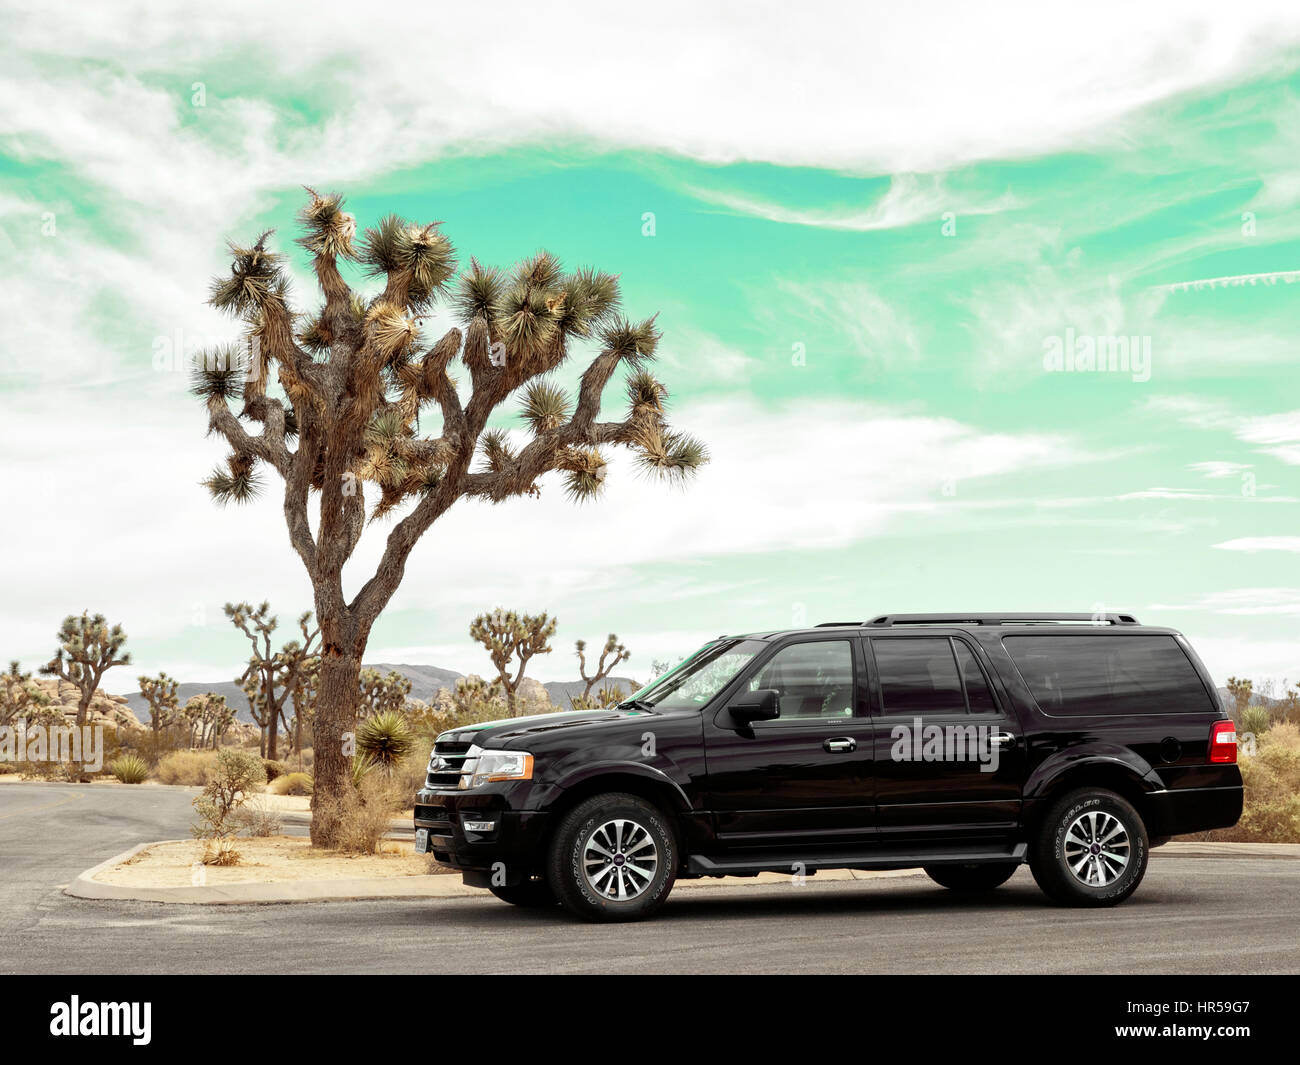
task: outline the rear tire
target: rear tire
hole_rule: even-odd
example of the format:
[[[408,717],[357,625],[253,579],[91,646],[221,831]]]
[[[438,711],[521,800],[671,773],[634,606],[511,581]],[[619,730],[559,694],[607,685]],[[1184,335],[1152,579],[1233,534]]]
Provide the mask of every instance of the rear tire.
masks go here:
[[[547,877],[563,906],[571,913],[591,922],[637,921],[650,915],[664,903],[675,881],[678,861],[677,843],[671,822],[658,808],[640,797],[623,793],[607,793],[583,800],[562,818],[551,843]]]
[[[1059,904],[1082,907],[1114,906],[1130,896],[1145,876],[1150,846],[1142,818],[1131,804],[1116,793],[1100,788],[1083,788],[1066,794],[1050,806],[1029,849],[1032,874],[1043,892]]]
[[[490,886],[489,890],[500,900],[524,908],[549,908],[558,904],[558,899],[545,880],[540,878],[527,880],[515,885]]]
[[[961,895],[973,895],[988,892],[1002,885],[1015,873],[1019,863],[998,863],[994,864],[972,864],[923,866],[925,873],[938,884]]]

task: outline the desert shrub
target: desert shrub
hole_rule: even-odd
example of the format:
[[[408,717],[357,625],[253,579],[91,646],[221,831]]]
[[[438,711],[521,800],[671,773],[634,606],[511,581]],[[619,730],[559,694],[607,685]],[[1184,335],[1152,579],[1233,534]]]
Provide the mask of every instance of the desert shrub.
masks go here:
[[[394,802],[402,804],[397,807],[397,813],[408,808],[414,803],[414,796],[424,785],[426,779],[429,753],[424,749],[414,749],[395,766],[390,774],[394,792]]]
[[[371,759],[389,773],[411,751],[414,741],[413,731],[401,711],[388,710],[377,713],[363,721],[357,729],[356,742],[358,753]]]
[[[1300,726],[1283,722],[1258,735],[1256,753],[1252,756],[1242,754],[1240,764],[1245,790],[1245,803],[1242,817],[1236,827],[1209,832],[1208,838],[1219,841],[1289,843],[1300,842]]]
[[[144,759],[153,767],[169,754],[188,746],[188,734],[182,729],[162,729],[156,733],[150,729],[132,729],[127,737],[123,737],[124,744]]]
[[[147,761],[138,754],[124,754],[107,765],[111,774],[119,781],[126,784],[141,784],[147,779],[150,771]]]
[[[290,768],[280,761],[267,758],[262,758],[265,778],[268,783],[272,782],[280,776],[288,772]]]
[[[206,785],[215,769],[219,753],[214,751],[180,750],[167,755],[158,762],[153,771],[154,778],[164,784],[199,786]]]
[[[1272,724],[1272,716],[1270,710],[1266,707],[1258,705],[1250,705],[1243,710],[1241,716],[1241,728],[1244,733],[1253,733],[1258,738],[1268,731]]]
[[[308,796],[312,794],[313,786],[313,781],[310,774],[297,772],[290,772],[276,778],[268,787],[268,791],[276,795],[291,795]]]
[[[236,814],[265,781],[265,771],[260,757],[252,752],[226,748],[217,754],[213,771],[202,792],[193,802],[198,818],[192,830],[196,839],[205,840],[208,845],[201,860],[204,864],[223,865],[236,865],[240,857],[230,841],[239,827]]]
[[[236,809],[232,815],[233,823],[238,834],[250,837],[268,837],[281,834],[283,827],[283,818],[280,812],[268,804],[263,796],[254,796]]]
[[[335,826],[334,837],[327,842],[334,849],[350,854],[372,854],[378,852],[381,841],[389,829],[394,801],[392,782],[383,774],[367,773],[356,788],[345,789],[337,799],[330,800],[326,808],[330,819]]]

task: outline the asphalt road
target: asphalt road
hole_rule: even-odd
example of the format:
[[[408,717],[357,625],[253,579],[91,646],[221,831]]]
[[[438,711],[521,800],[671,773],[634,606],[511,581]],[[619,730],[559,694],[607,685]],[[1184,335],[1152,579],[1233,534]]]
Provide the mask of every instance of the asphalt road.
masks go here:
[[[249,906],[185,906],[76,900],[59,889],[82,871],[140,842],[187,835],[191,795],[176,789],[0,784],[0,973],[227,973],[236,972],[455,973],[1298,973],[1300,965],[1300,860],[1163,857],[1155,851],[1144,883],[1129,901],[1113,910],[1083,911],[1052,907],[1038,891],[1026,869],[981,903],[960,902],[922,876],[868,881],[676,891],[657,919],[636,925],[590,926],[569,921],[559,912],[521,911],[490,898]]]

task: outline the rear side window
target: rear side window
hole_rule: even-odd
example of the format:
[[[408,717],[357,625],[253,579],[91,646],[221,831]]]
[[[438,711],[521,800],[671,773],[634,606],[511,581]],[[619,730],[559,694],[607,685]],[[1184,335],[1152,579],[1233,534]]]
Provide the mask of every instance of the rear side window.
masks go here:
[[[872,647],[878,671],[884,714],[965,713],[966,709],[962,686],[950,641],[947,637],[908,637],[872,640]]]
[[[1043,712],[1056,716],[1189,714],[1216,708],[1187,656],[1172,636],[1157,635],[1123,636],[1008,636],[1002,642]]]

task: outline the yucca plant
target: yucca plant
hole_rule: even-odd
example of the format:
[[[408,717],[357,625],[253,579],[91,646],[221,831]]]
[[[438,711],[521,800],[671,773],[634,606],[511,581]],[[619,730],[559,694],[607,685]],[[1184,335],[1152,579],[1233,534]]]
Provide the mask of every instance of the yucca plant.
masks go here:
[[[142,784],[149,776],[149,767],[148,762],[136,754],[125,754],[109,763],[108,768],[110,773],[120,782],[126,784]]]
[[[1250,733],[1256,736],[1261,736],[1270,729],[1273,723],[1269,708],[1259,705],[1250,705],[1243,710],[1241,716],[1241,727],[1243,733]]]
[[[284,479],[283,507],[289,538],[312,582],[322,643],[314,738],[317,753],[312,840],[328,847],[349,770],[342,737],[355,730],[362,658],[375,623],[400,584],[410,553],[426,531],[462,498],[496,503],[539,494],[541,478],[557,473],[569,497],[582,502],[598,497],[606,482],[608,448],[628,447],[643,466],[671,479],[683,479],[707,459],[703,445],[670,429],[664,416],[666,391],[648,372],[661,336],[653,317],[631,322],[619,313],[620,289],[616,275],[595,269],[566,270],[544,250],[503,271],[472,259],[458,272],[457,254],[437,223],[417,224],[390,215],[360,235],[340,196],[308,191],[299,243],[307,252],[324,302],[312,311],[292,307],[284,260],[265,233],[250,245],[231,244],[232,268],[212,282],[210,302],[242,323],[245,350],[211,352],[196,373],[194,391],[205,403],[208,427],[230,447],[229,457],[205,482],[217,502],[248,502],[263,492],[266,466]],[[374,574],[349,599],[341,576],[368,523],[389,514],[396,517]],[[547,377],[566,363],[575,340],[597,349],[571,397]],[[627,413],[620,420],[598,421],[605,387],[620,374],[630,377]],[[518,395],[529,437],[514,443],[501,432],[498,413]],[[423,323],[440,300],[461,323],[439,338],[425,336]],[[375,294],[366,298],[353,291],[339,266],[351,262],[381,282]],[[458,388],[451,367],[458,360],[469,381]]]
[[[404,715],[400,711],[388,710],[374,715],[363,721],[357,730],[356,744],[359,755],[372,760],[387,773],[409,753],[414,743],[414,735]]]

